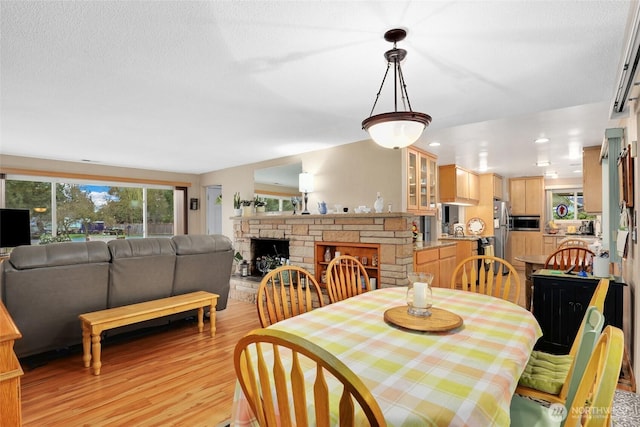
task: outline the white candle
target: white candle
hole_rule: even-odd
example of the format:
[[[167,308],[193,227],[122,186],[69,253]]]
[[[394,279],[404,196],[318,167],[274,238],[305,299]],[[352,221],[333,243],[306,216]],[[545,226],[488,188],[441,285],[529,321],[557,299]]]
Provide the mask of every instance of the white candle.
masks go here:
[[[428,286],[427,283],[419,282],[415,282],[413,286],[414,295],[413,306],[417,308],[427,308],[427,290]]]

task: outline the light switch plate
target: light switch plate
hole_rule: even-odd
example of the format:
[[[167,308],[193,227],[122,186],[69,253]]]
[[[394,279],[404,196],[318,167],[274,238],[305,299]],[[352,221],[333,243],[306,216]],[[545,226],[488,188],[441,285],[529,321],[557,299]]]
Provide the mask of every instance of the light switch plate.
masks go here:
[[[632,158],[636,158],[637,156],[637,141],[631,141],[630,148],[630,154]]]

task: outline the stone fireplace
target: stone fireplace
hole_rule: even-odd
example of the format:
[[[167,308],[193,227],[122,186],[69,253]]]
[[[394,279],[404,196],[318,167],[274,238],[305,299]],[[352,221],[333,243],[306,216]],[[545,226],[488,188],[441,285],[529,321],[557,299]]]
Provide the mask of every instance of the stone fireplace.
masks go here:
[[[315,242],[371,243],[380,244],[379,273],[380,277],[378,287],[404,286],[407,282],[407,274],[413,270],[413,244],[411,226],[413,221],[417,221],[418,217],[410,213],[382,213],[354,214],[298,215],[287,214],[279,215],[259,215],[248,217],[232,217],[234,224],[233,240],[235,248],[246,260],[255,260],[256,241],[264,241],[267,246],[265,250],[273,252],[273,242],[288,243],[288,257],[292,265],[300,266],[315,274]],[[254,301],[258,283],[254,280],[247,280],[232,275],[231,296],[236,299]]]
[[[260,270],[259,264],[261,258],[266,256],[278,258],[282,264],[289,259],[289,239],[257,238],[250,238],[250,252],[249,256],[250,264],[250,276],[261,276],[264,274]]]

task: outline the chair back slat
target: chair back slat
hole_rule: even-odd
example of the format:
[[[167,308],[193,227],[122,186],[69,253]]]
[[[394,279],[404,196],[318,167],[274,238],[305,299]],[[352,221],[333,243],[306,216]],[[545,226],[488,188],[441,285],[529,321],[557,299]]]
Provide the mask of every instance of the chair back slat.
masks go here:
[[[573,267],[579,271],[583,270],[587,272],[591,272],[595,253],[589,249],[584,247],[571,246],[557,249],[547,257],[544,267],[548,269],[561,270],[565,270]]]
[[[268,273],[262,280],[257,293],[257,310],[262,327],[266,327],[285,319],[296,316],[309,311],[316,307],[324,306],[324,301],[320,287],[311,273],[301,267],[288,265],[278,268]]]
[[[329,298],[332,303],[352,297],[371,290],[370,281],[365,267],[355,257],[347,255],[341,255],[341,256],[333,258],[327,267],[326,274],[326,282]]]
[[[564,425],[569,426],[581,425],[586,426],[592,425],[601,426],[606,426],[610,425],[613,401],[622,363],[624,348],[624,336],[622,330],[610,325],[605,328],[592,352],[574,397],[572,401],[567,400],[566,406],[568,414]]]
[[[451,289],[461,289],[465,291],[480,293],[504,299],[517,304],[519,300],[520,290],[520,281],[518,273],[513,266],[503,259],[494,256],[486,255],[476,255],[467,258],[460,262],[455,268],[451,277],[450,284]]]
[[[268,328],[254,330],[238,341],[234,353],[234,365],[241,388],[260,426],[289,426],[293,425],[306,426],[312,424],[319,427],[329,427],[332,423],[331,415],[337,411],[340,425],[350,427],[356,425],[356,413],[364,414],[369,426],[386,426],[386,422],[379,406],[364,383],[343,363],[325,349],[299,336],[280,330]],[[332,384],[339,384],[340,398],[331,400],[328,384],[329,376]],[[313,407],[315,421],[310,419],[308,411]],[[254,354],[258,372],[256,377],[253,361]],[[337,400],[337,408],[330,408],[333,401]],[[270,354],[266,353],[270,345],[273,350]],[[293,406],[295,422],[291,420]],[[307,400],[313,395],[313,403]],[[307,370],[313,367],[313,374]],[[274,403],[274,392],[277,403]]]

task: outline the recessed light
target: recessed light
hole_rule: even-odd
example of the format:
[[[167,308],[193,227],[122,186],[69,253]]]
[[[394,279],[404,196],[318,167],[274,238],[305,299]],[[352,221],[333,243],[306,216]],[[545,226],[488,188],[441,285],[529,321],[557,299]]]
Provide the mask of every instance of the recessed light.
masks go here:
[[[428,145],[432,147],[436,147],[442,145],[438,142],[434,142],[436,141],[429,143]]]
[[[582,170],[580,169],[575,169],[577,170],[573,170],[573,173],[582,173]]]
[[[550,140],[551,139],[544,137],[540,137],[542,138],[539,138],[534,141],[536,144],[540,144],[549,142]]]
[[[550,162],[548,161],[539,161],[535,164],[539,167],[545,167],[550,165]]]

